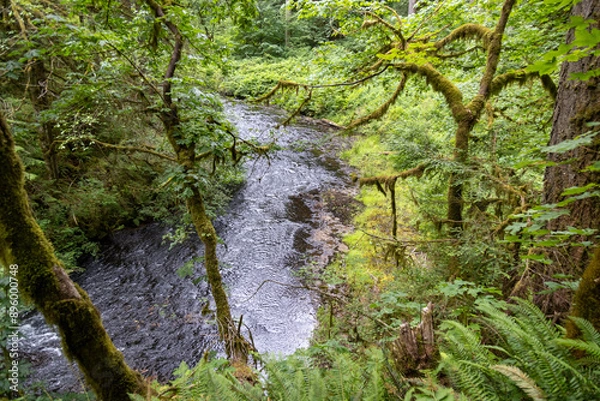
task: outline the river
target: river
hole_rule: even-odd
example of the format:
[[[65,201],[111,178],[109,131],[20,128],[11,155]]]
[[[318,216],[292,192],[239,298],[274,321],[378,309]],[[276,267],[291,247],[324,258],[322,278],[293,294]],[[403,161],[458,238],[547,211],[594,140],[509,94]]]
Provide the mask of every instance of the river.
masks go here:
[[[303,123],[279,129],[276,125],[287,116],[277,109],[227,102],[225,111],[243,138],[255,138],[264,144],[276,139],[281,149],[264,158],[246,163],[247,182],[235,195],[226,214],[218,218],[214,225],[223,241],[218,251],[234,317],[242,318],[259,352],[286,355],[308,345],[316,323],[317,297],[302,286],[297,270],[308,263],[324,265],[343,245],[335,238],[347,228],[341,221],[344,217],[328,210],[323,194],[337,194],[339,204],[351,202],[347,170],[333,155],[334,149],[322,149],[335,142],[326,124]],[[162,237],[172,228],[154,223],[116,232],[97,257],[84,262],[85,272],[73,277],[88,293],[101,314],[106,328],[117,347],[123,352],[128,363],[146,376],[165,381],[183,360],[192,367],[207,351],[223,352],[215,326],[211,297],[205,280],[194,284],[192,278],[181,279],[175,272],[187,262],[202,255],[202,246],[195,236],[171,249]],[[42,381],[46,389],[53,391],[81,391],[83,381],[76,366],[69,364],[63,357],[57,333],[46,325],[39,314],[32,314],[22,322],[21,330],[26,338],[23,348],[32,365],[32,381]],[[198,277],[203,267],[197,263]]]

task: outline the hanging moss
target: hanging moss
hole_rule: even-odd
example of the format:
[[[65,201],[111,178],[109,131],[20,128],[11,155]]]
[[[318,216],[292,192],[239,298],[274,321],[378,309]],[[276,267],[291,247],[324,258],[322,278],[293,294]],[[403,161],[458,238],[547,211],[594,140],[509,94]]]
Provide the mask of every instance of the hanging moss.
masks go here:
[[[552,79],[547,75],[540,76],[538,72],[528,72],[523,69],[512,71],[494,77],[491,84],[490,95],[493,96],[497,95],[508,86],[512,84],[516,84],[523,85],[537,79],[539,79],[543,87],[554,100],[556,100],[557,88]]]
[[[398,179],[404,179],[413,176],[419,178],[423,175],[429,163],[423,163],[412,169],[405,170],[395,175],[370,177],[366,178],[360,178],[358,181],[360,187],[372,185],[376,186],[383,195],[386,196],[388,191],[390,192],[390,201],[392,224],[392,237],[396,239],[397,233],[397,214],[395,194],[395,186]]]
[[[297,83],[292,81],[280,80],[268,93],[260,97],[253,100],[255,102],[259,103],[265,101],[267,101],[275,95],[280,88],[282,91],[286,89],[295,89],[297,94],[300,87],[308,91],[310,87],[308,85]]]

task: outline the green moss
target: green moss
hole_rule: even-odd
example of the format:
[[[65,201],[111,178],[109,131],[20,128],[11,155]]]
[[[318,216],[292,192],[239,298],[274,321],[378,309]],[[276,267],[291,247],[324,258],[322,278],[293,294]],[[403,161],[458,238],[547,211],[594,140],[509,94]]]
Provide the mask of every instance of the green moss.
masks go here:
[[[450,110],[456,122],[462,121],[468,113],[467,110],[463,104],[463,95],[456,85],[455,85],[446,77],[429,64],[419,65],[411,63],[403,63],[396,65],[397,69],[420,75],[426,78],[428,84],[436,91],[443,95]]]
[[[0,114],[0,166],[0,180],[3,184],[0,188],[0,236],[3,248],[2,255],[3,263],[18,265],[19,288],[24,298],[32,301],[49,323],[56,325],[61,335],[65,353],[79,364],[88,382],[100,399],[107,401],[129,400],[129,393],[145,394],[147,390],[140,376],[127,366],[122,355],[117,351],[103,327],[99,314],[83,290],[73,284],[64,271],[60,262],[56,257],[52,245],[46,238],[33,216],[29,207],[27,195],[24,189],[24,170],[19,158],[15,153],[12,135],[2,114]],[[107,375],[112,377],[107,382]]]
[[[481,40],[482,44],[487,49],[491,41],[493,31],[486,27],[478,24],[464,24],[453,30],[451,33],[441,40],[435,43],[435,48],[441,49],[448,44],[460,40],[464,40],[477,39]]]
[[[591,322],[596,329],[600,331],[600,247],[597,246],[594,257],[584,272],[577,290],[573,298],[573,304],[571,312],[572,316],[583,318]],[[571,320],[567,324],[567,337],[574,338],[578,336],[578,330],[575,324]]]

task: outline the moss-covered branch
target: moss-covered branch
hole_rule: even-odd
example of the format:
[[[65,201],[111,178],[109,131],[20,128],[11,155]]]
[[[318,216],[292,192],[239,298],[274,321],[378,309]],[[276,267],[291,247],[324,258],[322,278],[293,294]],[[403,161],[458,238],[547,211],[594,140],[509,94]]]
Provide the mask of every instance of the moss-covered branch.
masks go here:
[[[312,98],[312,89],[310,89],[307,96],[306,97],[303,101],[296,109],[281,125],[285,126],[291,122],[293,118],[295,118]]]
[[[537,79],[539,79],[543,87],[552,98],[554,100],[556,99],[557,89],[556,85],[548,75],[542,75],[540,76],[538,72],[528,72],[523,69],[512,71],[494,77],[491,84],[490,95],[494,96],[499,94],[503,89],[512,84],[517,84],[522,85]]]
[[[129,394],[134,393],[145,395],[150,391],[140,375],[129,368],[122,355],[113,344],[103,326],[100,314],[83,289],[72,282],[64,271],[62,264],[56,256],[52,246],[33,217],[24,186],[24,167],[15,151],[13,137],[4,117],[0,111],[0,183],[0,263],[6,267],[13,266],[18,270],[17,275],[20,291],[24,298],[31,301],[49,323],[57,327],[61,337],[63,348],[68,358],[77,362],[84,375],[86,381],[102,401],[130,401]]]
[[[413,177],[420,178],[423,174],[430,163],[422,163],[415,167],[410,169],[405,170],[397,174],[385,176],[380,176],[361,178],[357,179],[360,186],[376,185],[378,184],[387,188],[391,185],[396,183],[397,179],[404,179],[409,177]]]
[[[199,191],[197,182],[190,181],[185,184],[187,190],[190,194],[186,200],[186,205],[199,238],[204,243],[204,265],[211,290],[216,306],[216,314],[219,333],[225,345],[228,358],[237,366],[241,365],[246,366],[251,346],[238,332],[231,314],[229,303],[225,289],[223,285],[217,253],[217,242],[218,238],[213,224],[206,211],[204,197]],[[182,55],[183,43],[184,38],[175,24],[169,20],[163,7],[154,0],[144,0],[151,9],[156,19],[160,20],[171,33],[174,43],[170,60],[165,73],[162,85],[164,106],[159,114],[165,128],[165,134],[177,156],[177,161],[186,173],[195,172],[197,159],[195,142],[180,141],[183,135],[177,102],[173,101],[171,80],[175,75],[176,69]],[[289,86],[284,81],[280,81],[278,87]]]
[[[414,63],[399,63],[397,64],[392,64],[393,67],[399,70],[409,73],[417,74],[425,77],[428,84],[436,91],[443,95],[455,121],[459,122],[463,120],[469,112],[465,107],[463,103],[463,96],[461,91],[448,78],[443,75],[430,64],[419,65]]]
[[[492,38],[493,32],[492,30],[484,26],[477,24],[464,24],[455,29],[445,37],[434,44],[436,49],[441,49],[453,42],[457,41],[477,39],[481,41],[485,49],[488,48]]]
[[[253,100],[253,102],[259,103],[262,102],[267,101],[275,95],[279,90],[292,89],[298,92],[300,88],[309,91],[313,89],[346,86],[355,86],[374,78],[384,73],[391,65],[382,66],[383,63],[376,63],[378,64],[368,70],[379,69],[375,72],[365,77],[352,81],[328,84],[317,84],[313,85],[298,83],[293,81],[281,80],[267,93]]]
[[[404,89],[405,86],[408,79],[408,74],[404,74],[399,84],[394,92],[391,97],[376,110],[370,114],[357,119],[353,121],[348,124],[347,129],[355,128],[359,126],[363,125],[371,121],[376,120],[380,118],[387,113],[389,107],[395,103],[397,99]]]

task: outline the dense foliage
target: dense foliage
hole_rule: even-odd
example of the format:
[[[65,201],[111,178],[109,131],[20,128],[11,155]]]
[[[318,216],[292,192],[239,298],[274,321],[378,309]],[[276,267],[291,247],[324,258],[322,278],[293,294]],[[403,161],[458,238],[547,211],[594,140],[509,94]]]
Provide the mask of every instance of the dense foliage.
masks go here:
[[[581,338],[565,339],[563,327],[584,266],[568,268],[552,263],[551,250],[589,252],[598,242],[598,226],[551,229],[552,221],[568,218],[570,205],[600,195],[597,182],[564,190],[560,202],[548,204],[544,198],[544,171],[554,164],[547,155],[567,155],[581,147],[598,154],[598,122],[587,119],[584,135],[549,146],[560,64],[598,56],[599,31],[597,21],[569,15],[575,2],[542,0],[501,1],[497,0],[417,2],[415,14],[407,15],[407,2],[327,0],[258,0],[255,8],[248,2],[189,1],[163,4],[170,18],[159,18],[141,3],[73,0],[57,4],[32,1],[11,1],[3,16],[0,32],[2,106],[14,128],[19,153],[27,169],[27,187],[38,220],[64,260],[74,268],[80,255],[95,252],[94,241],[119,228],[157,219],[173,224],[173,210],[179,219],[193,189],[206,193],[213,218],[242,180],[235,152],[264,151],[249,143],[243,151],[221,111],[216,91],[245,99],[272,102],[298,114],[335,121],[355,144],[341,156],[355,169],[363,209],[355,218],[355,231],[344,238],[349,250],[305,282],[309,287],[327,281],[329,293],[318,289],[323,301],[312,348],[282,360],[259,357],[260,369],[242,380],[226,361],[205,359],[193,368],[181,365],[171,385],[155,385],[159,399],[327,400],[590,399],[599,396],[599,329],[581,318],[571,318]],[[433,301],[439,353],[410,369],[394,345],[400,334],[418,326],[426,304]],[[177,104],[180,120],[178,136],[170,137],[165,117]],[[162,81],[180,39],[184,50],[176,63],[179,74]],[[177,149],[191,149],[198,163],[192,172],[182,164]],[[596,68],[569,77],[592,85],[600,74]],[[599,169],[597,160],[583,171],[594,178]],[[174,103],[165,99],[164,86],[171,85]],[[165,20],[176,25],[182,37],[178,37]],[[574,41],[564,44],[568,29]]]

